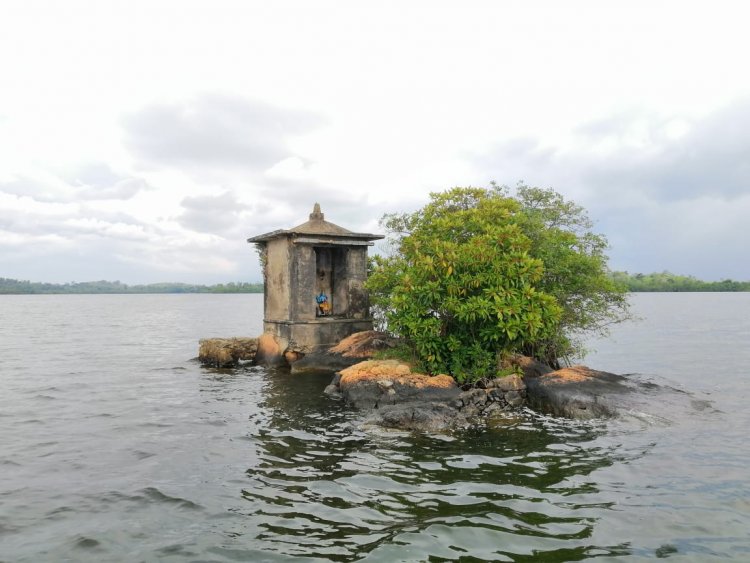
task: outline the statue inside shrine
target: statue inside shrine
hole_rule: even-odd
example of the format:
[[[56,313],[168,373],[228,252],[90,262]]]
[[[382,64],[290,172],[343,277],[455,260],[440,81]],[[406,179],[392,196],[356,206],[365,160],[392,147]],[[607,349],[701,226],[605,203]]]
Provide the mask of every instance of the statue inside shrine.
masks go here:
[[[321,291],[315,298],[318,308],[317,312],[317,316],[327,316],[331,314],[331,305],[329,300],[326,294]]]

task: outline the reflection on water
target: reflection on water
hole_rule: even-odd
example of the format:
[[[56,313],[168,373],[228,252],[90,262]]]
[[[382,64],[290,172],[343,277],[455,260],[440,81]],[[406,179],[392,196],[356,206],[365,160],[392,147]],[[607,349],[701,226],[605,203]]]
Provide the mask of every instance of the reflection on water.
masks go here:
[[[605,426],[543,418],[528,412],[502,429],[477,429],[448,436],[431,436],[358,429],[357,416],[321,393],[331,376],[298,378],[281,369],[267,375],[262,409],[250,416],[258,463],[247,469],[248,483],[240,491],[246,503],[238,512],[259,523],[256,538],[261,549],[283,554],[338,560],[452,559],[468,555],[481,559],[515,559],[522,555],[567,561],[598,554],[621,555],[629,552],[626,544],[594,545],[590,538],[597,519],[615,503],[603,498],[595,483],[587,478],[593,471],[638,455],[594,443],[606,430]]]

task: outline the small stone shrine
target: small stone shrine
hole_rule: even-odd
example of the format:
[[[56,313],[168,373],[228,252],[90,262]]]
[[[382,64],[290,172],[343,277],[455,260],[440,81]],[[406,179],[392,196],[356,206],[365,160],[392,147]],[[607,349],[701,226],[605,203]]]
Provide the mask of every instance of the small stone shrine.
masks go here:
[[[384,235],[352,232],[325,220],[317,202],[308,221],[291,229],[274,231],[249,238],[247,242],[256,244],[260,252],[265,285],[264,304],[264,333],[274,337],[282,353],[286,350],[305,354],[333,346],[352,333],[373,329],[368,299],[364,285],[367,275],[367,248]]]

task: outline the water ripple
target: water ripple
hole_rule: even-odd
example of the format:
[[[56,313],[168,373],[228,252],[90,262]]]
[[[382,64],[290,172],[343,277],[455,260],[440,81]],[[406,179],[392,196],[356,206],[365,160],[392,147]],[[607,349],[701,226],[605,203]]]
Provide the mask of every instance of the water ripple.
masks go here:
[[[647,333],[636,331],[625,362],[629,370],[655,374],[666,368],[662,357],[691,359],[670,373],[675,389],[662,409],[634,410],[633,416],[606,422],[572,422],[525,411],[467,431],[431,436],[365,427],[360,414],[321,394],[331,376],[293,377],[288,371],[246,367],[234,370],[211,370],[191,361],[199,338],[219,334],[253,334],[261,331],[262,296],[13,296],[21,299],[2,299],[3,322],[0,326],[3,388],[0,398],[0,559],[23,563],[55,561],[550,561],[677,557],[693,560],[750,559],[750,497],[746,369],[748,361],[721,354],[728,363],[720,379],[707,380],[715,353],[697,342],[681,347],[680,338],[669,339],[669,323]],[[722,326],[748,326],[743,306],[732,305],[733,321],[721,320]],[[646,401],[653,400],[656,375],[638,376]],[[668,340],[669,347],[649,356],[652,334]],[[710,400],[693,390],[703,384],[711,388]],[[744,355],[746,336],[731,344]],[[726,330],[712,346],[728,346]],[[709,315],[691,308],[690,318]],[[25,354],[31,344],[38,353]]]

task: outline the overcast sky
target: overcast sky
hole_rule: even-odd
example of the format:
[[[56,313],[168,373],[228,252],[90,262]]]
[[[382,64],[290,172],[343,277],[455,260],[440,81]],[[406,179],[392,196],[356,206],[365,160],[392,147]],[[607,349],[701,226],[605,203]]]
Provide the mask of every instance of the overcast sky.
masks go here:
[[[424,204],[429,193],[455,186],[524,183],[552,188],[587,208],[599,231],[610,239],[610,267],[633,272],[671,271],[711,279],[750,279],[750,73],[748,69],[750,7],[744,2],[562,2],[380,1],[376,2],[76,1],[6,1],[0,4],[0,277],[58,282],[106,279],[131,283],[260,281],[257,258],[246,237],[303,222],[317,201],[330,220],[349,229],[376,232],[383,212],[412,210]]]

